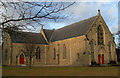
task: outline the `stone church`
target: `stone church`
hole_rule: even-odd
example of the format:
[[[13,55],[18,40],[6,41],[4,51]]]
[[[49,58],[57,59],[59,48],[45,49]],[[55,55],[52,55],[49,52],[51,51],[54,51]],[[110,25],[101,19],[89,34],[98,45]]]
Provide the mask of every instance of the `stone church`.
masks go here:
[[[101,15],[100,10],[98,10],[98,14],[97,15],[73,24],[63,27],[64,28],[50,30],[41,28],[41,29],[40,33],[24,32],[15,36],[15,34],[7,32],[4,40],[2,54],[2,64],[5,65],[10,65],[14,66],[19,65],[27,65],[29,62],[28,57],[26,53],[27,51],[24,46],[26,44],[27,44],[28,39],[26,39],[26,35],[34,39],[35,41],[35,49],[33,50],[35,54],[34,55],[31,59],[31,65],[34,66],[43,66],[47,65],[60,66],[89,66],[93,64],[94,63],[102,65],[106,65],[111,62],[109,61],[115,61],[117,64],[117,57],[115,49],[115,44],[113,36],[106,24],[104,20]]]

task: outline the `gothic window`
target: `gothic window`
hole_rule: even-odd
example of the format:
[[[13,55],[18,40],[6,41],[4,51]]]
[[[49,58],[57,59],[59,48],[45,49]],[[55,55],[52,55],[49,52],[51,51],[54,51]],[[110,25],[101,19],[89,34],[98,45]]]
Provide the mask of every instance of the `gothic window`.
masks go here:
[[[7,59],[7,56],[8,52],[6,48],[5,53],[5,59]]]
[[[56,58],[56,51],[54,47],[54,61]]]
[[[24,55],[22,54],[21,53],[20,58],[24,58]]]
[[[18,56],[16,56],[16,66],[18,63]]]
[[[94,47],[93,42],[92,40],[90,44],[91,52],[91,60],[93,63],[94,59]]]
[[[111,44],[110,41],[108,46],[109,48],[109,57],[111,61]]]
[[[98,33],[97,31],[98,39],[98,45],[103,45],[104,43],[103,32],[103,30],[100,24],[98,27]]]
[[[64,43],[63,48],[63,59],[67,58],[66,57],[66,47]]]
[[[58,45],[58,54],[59,52],[59,43]]]
[[[77,53],[77,61],[80,61],[80,55],[81,54]]]
[[[40,50],[39,46],[36,50],[36,59],[40,59],[40,54],[41,56],[40,52]]]

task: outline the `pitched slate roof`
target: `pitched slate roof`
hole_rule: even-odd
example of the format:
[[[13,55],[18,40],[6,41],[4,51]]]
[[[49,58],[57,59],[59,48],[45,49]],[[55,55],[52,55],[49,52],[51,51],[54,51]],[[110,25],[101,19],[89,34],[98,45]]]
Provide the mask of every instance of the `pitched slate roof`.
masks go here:
[[[49,42],[53,42],[55,41],[62,40],[70,38],[84,35],[89,29],[91,25],[97,16],[94,16],[92,17],[79,22],[69,25],[59,29],[54,30],[50,30],[44,29],[43,30]],[[11,41],[14,43],[26,43],[29,36],[29,38],[34,38],[35,42],[38,44],[47,44],[47,43],[42,34],[40,33],[25,32],[20,33],[19,34],[17,33],[9,33],[11,37]]]
[[[58,40],[62,40],[74,37],[80,36],[85,34],[89,29],[91,25],[97,16],[94,16],[92,17],[79,22],[69,25],[59,29],[55,30],[54,31],[51,37],[51,42],[58,41]]]
[[[44,32],[48,40],[49,41],[53,32],[55,31],[53,30],[43,29]]]
[[[28,43],[28,41],[29,39],[34,40],[34,43],[41,44],[47,44],[47,43],[42,34],[40,33],[24,32],[19,32],[21,33],[15,32],[11,32],[13,33],[9,32],[11,39],[12,42],[15,43]]]

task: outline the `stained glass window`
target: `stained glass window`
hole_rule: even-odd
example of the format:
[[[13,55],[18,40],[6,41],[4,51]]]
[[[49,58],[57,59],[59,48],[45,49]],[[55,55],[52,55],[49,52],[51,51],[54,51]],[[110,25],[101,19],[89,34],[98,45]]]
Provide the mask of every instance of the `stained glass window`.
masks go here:
[[[98,27],[98,34],[97,32],[98,38],[98,45],[103,45],[104,43],[103,32],[103,30],[100,24]]]

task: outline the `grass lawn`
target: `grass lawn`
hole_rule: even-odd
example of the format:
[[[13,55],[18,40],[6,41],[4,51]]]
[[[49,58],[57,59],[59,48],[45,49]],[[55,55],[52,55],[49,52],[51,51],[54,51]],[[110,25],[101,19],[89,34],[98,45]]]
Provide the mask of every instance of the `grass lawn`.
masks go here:
[[[30,68],[24,67],[13,67],[3,66],[2,69],[2,75],[5,76],[118,76],[118,67],[34,67]]]

